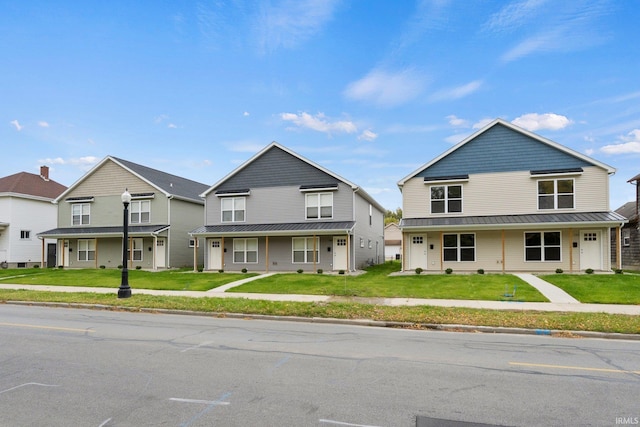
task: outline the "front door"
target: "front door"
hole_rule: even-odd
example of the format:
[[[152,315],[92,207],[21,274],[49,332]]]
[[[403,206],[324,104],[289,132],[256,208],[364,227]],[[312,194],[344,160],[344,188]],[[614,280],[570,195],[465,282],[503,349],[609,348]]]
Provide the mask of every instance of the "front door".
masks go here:
[[[155,253],[156,261],[156,268],[166,268],[166,239],[162,238],[158,238],[156,242],[156,255]]]
[[[47,266],[48,268],[52,268],[56,267],[56,261],[57,257],[56,250],[57,245],[54,243],[48,243],[47,246]]]
[[[222,256],[221,239],[211,239],[207,242],[209,242],[209,261],[208,265],[210,270],[222,270]]]
[[[348,236],[334,236],[333,241],[333,270],[348,270],[348,247],[347,242],[348,240]]]
[[[413,270],[420,268],[427,269],[427,248],[426,235],[418,234],[409,235],[409,254],[410,264],[408,269]]]
[[[582,230],[580,234],[580,269],[583,270],[589,269],[598,270],[602,270],[602,253],[601,234],[599,230],[592,230],[586,231]]]
[[[69,266],[69,258],[70,254],[69,241],[67,240],[62,240],[63,250],[61,251],[62,257],[62,259],[60,265],[67,267]]]

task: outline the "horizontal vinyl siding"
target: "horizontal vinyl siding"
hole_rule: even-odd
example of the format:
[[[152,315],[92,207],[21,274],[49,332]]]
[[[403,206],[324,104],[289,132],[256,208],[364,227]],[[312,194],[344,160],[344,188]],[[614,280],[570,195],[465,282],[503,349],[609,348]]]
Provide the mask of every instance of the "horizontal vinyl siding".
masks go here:
[[[371,225],[369,217],[369,209],[370,203],[362,197],[356,193],[355,195],[356,213],[356,225],[354,230],[355,242],[355,267],[360,269],[366,266],[369,261],[376,264],[384,261],[384,213],[379,211],[373,206],[371,206],[372,212]],[[360,248],[360,238],[364,239],[364,248]],[[369,241],[371,241],[371,247],[369,247]]]
[[[66,195],[65,198],[104,195],[117,195],[119,198],[126,188],[131,193],[139,193],[158,192],[158,190],[111,161],[106,161],[104,165],[95,171],[90,175],[83,178],[81,183]]]
[[[608,196],[608,175],[606,171],[597,167],[586,167],[581,175],[566,176],[574,180],[575,209],[551,210],[538,210],[537,181],[546,177],[532,177],[528,171],[475,174],[469,176],[469,181],[460,183],[463,187],[463,213],[430,215],[430,186],[439,184],[424,183],[423,178],[414,178],[407,181],[403,189],[403,213],[406,218],[416,218],[434,216],[478,216],[565,212],[584,212],[609,211]],[[566,178],[551,175],[545,179]]]
[[[299,186],[286,186],[259,188],[252,188],[249,196],[243,196],[246,200],[246,207],[245,224],[264,224],[315,221],[306,219],[305,206],[305,193],[301,192]],[[353,221],[353,190],[347,185],[340,183],[337,191],[332,191],[333,197],[333,221]],[[223,224],[221,220],[221,198],[213,194],[208,194],[206,202],[206,225],[213,225]]]

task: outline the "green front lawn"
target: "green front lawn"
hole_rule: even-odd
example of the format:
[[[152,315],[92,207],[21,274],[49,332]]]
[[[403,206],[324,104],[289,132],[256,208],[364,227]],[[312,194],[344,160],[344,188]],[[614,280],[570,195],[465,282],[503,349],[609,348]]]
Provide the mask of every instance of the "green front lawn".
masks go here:
[[[397,297],[408,298],[479,300],[506,300],[504,291],[513,292],[513,287],[517,287],[515,301],[544,302],[549,301],[535,289],[515,276],[499,274],[465,274],[461,275],[431,274],[413,274],[392,276],[388,275],[399,270],[401,265],[397,262],[389,262],[368,268],[366,274],[354,276],[350,275],[320,274],[278,274],[248,283],[228,290],[227,292],[328,295],[389,298]]]
[[[549,275],[540,276],[540,278],[559,287],[569,294],[583,303],[622,304],[640,304],[640,275],[630,274],[593,274],[589,275],[583,274],[578,275],[570,274],[553,274]]]
[[[22,269],[0,270],[0,283],[69,286],[92,287],[107,287],[118,288],[121,282],[121,269],[40,269]],[[129,271],[129,283],[132,288],[164,290],[206,291],[234,281],[257,275],[256,273],[239,274],[229,273],[222,274],[216,273],[195,273],[191,270],[171,270],[155,272],[134,269]]]

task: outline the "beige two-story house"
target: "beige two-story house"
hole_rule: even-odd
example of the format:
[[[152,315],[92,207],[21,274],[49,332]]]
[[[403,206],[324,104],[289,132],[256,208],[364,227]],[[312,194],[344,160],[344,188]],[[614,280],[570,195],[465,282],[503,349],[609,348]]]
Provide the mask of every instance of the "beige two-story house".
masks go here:
[[[201,194],[206,200],[205,225],[192,231],[192,237],[205,239],[205,270],[240,271],[244,269],[251,271],[351,271],[384,261],[384,208],[359,186],[347,180],[277,143],[273,142]]]
[[[122,265],[124,207],[120,197],[126,189],[131,195],[132,199],[128,208],[129,237],[128,268],[158,269],[193,266],[196,242],[187,233],[201,223],[204,212],[204,201],[199,195],[207,189],[207,185],[111,156],[107,156],[54,200],[58,207],[58,227],[39,233],[37,237],[57,240],[57,265],[74,268],[114,268]],[[201,253],[196,261],[201,264],[203,259]]]
[[[499,118],[399,181],[398,185],[402,193],[404,217],[401,222],[403,250],[403,270],[443,271],[450,268],[455,272],[494,271],[581,271],[585,270],[604,271],[612,269],[610,233],[618,234],[626,219],[609,209],[609,177],[616,169],[601,162],[500,119]]]

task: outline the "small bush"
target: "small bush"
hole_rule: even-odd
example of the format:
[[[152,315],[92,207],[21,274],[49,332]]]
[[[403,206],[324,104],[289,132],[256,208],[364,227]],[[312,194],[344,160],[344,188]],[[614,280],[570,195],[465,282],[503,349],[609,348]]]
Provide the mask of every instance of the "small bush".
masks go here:
[[[123,268],[123,265],[117,265],[119,266],[116,268],[121,269]]]
[[[202,267],[198,267],[197,270],[199,272],[203,272],[204,268]]]
[[[39,266],[41,265],[37,264],[32,267],[36,269],[39,268],[41,267]]]
[[[99,267],[100,269],[104,269],[107,267],[104,265],[100,265]]]
[[[298,269],[297,272],[299,274],[303,273],[303,269]]]
[[[451,268],[447,268],[445,271],[446,274],[452,274],[453,270]]]
[[[219,269],[218,272],[220,273],[224,273],[224,270],[223,269]]]
[[[484,269],[481,268],[477,270],[477,273],[482,275],[483,274],[485,273]]]
[[[593,274],[594,272],[594,270],[590,268],[589,268],[585,270],[585,273],[588,274]]]
[[[556,274],[561,274],[563,273],[563,269],[559,268],[558,267],[555,271]]]
[[[345,271],[343,270],[339,270],[338,274],[343,275],[345,274]]]
[[[623,274],[623,270],[621,269],[615,269],[615,274]]]
[[[139,265],[135,267],[137,269],[135,270],[140,270],[142,267]]]
[[[415,273],[419,275],[420,274],[423,272],[423,269],[419,267],[415,269]]]
[[[243,273],[247,273],[247,269],[245,268],[244,268],[240,271]]]
[[[318,269],[317,272],[317,274],[323,274],[323,269]]]
[[[64,269],[64,266],[63,265],[59,265],[58,268],[59,269]]]

